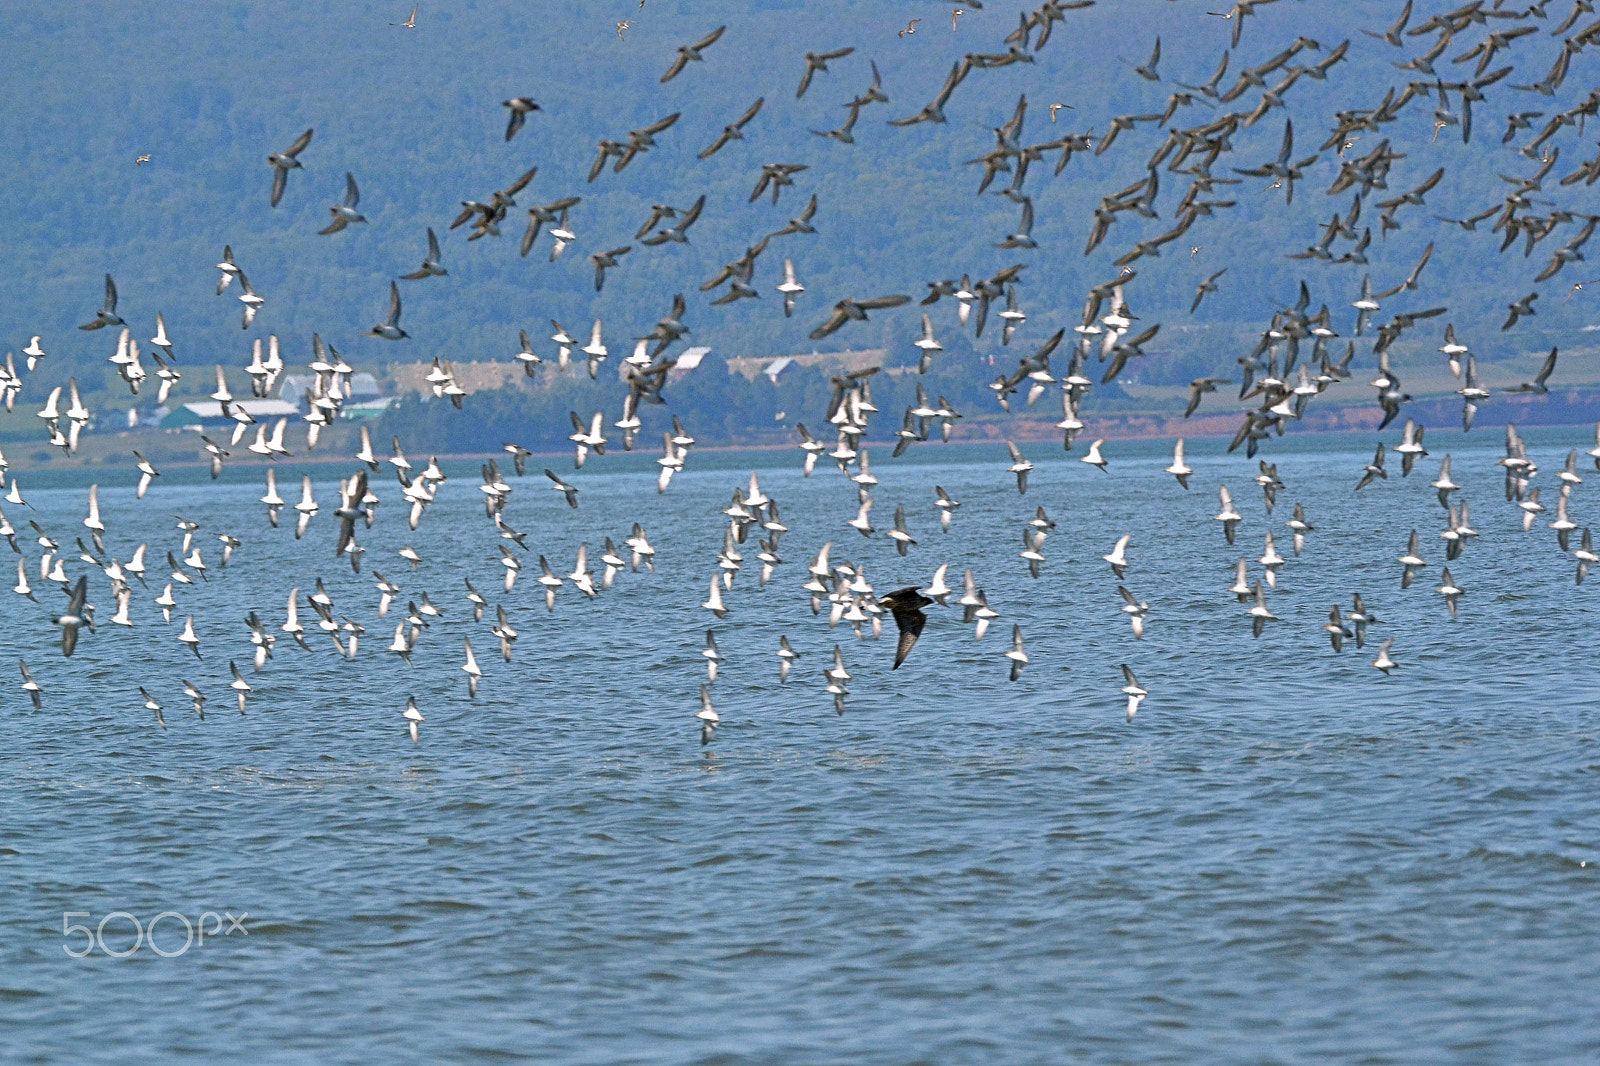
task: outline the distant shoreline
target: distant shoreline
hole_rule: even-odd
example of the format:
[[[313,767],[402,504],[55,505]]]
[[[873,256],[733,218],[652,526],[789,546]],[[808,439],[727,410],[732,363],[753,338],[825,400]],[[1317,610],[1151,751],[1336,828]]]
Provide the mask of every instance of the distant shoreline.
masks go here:
[[[1203,410],[1189,419],[1151,414],[1112,415],[1088,420],[1079,438],[1081,448],[1093,439],[1116,441],[1232,439],[1243,415],[1235,410],[1206,414]],[[1509,421],[1521,427],[1556,428],[1594,427],[1600,420],[1600,398],[1581,394],[1560,397],[1555,395],[1498,397],[1480,409],[1473,428],[1488,437]],[[960,423],[950,443],[960,445],[995,445],[1008,441],[1020,443],[1060,442],[1063,433],[1048,417],[972,420]],[[107,460],[39,463],[21,455],[9,459],[11,472],[89,481],[104,480],[103,474],[133,469],[132,449],[143,446],[147,432],[133,431],[114,435],[128,441],[127,463],[108,456]],[[1382,414],[1375,404],[1348,404],[1316,412],[1290,427],[1285,437],[1303,434],[1350,436],[1375,433]],[[336,441],[325,441],[315,452],[296,452],[289,461],[275,464],[247,453],[227,461],[225,471],[264,470],[270,467],[344,465],[356,462]],[[1399,419],[1383,431],[1397,434],[1406,417],[1435,430],[1460,429],[1460,401],[1435,400],[1406,404]],[[741,454],[798,452],[798,436],[790,440],[693,446],[698,454]],[[497,461],[509,471],[512,457],[504,450],[435,453],[411,448],[413,454],[452,463]],[[199,456],[198,440],[195,459],[165,459],[158,462],[158,469],[188,473],[209,468],[209,461]],[[531,451],[527,465],[541,467],[571,460],[571,449]],[[637,447],[627,454],[613,444],[608,455],[653,456],[656,449]],[[874,449],[893,447],[893,438],[865,442]],[[934,435],[927,444],[940,443]]]

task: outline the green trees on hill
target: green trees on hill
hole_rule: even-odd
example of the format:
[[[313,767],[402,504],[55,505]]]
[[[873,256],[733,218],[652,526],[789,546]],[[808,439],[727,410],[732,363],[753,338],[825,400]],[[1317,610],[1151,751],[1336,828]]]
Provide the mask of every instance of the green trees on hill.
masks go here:
[[[991,148],[1021,95],[1028,96],[1024,143],[1108,128],[1114,115],[1162,112],[1180,82],[1199,84],[1231,53],[1229,80],[1304,36],[1319,42],[1308,63],[1349,37],[1349,60],[1286,94],[1286,108],[1231,137],[1233,150],[1213,167],[1216,176],[1276,158],[1286,118],[1293,118],[1296,158],[1317,154],[1294,198],[1254,177],[1217,187],[1211,198],[1238,201],[1137,265],[1128,295],[1142,323],[1165,325],[1150,357],[1129,369],[1141,381],[1167,383],[1227,370],[1303,278],[1348,333],[1364,273],[1385,287],[1403,278],[1430,241],[1437,246],[1419,292],[1403,293],[1385,305],[1397,311],[1447,304],[1458,333],[1487,361],[1572,341],[1591,319],[1600,284],[1566,299],[1578,262],[1540,287],[1531,279],[1573,227],[1524,255],[1485,226],[1470,234],[1432,216],[1463,218],[1501,201],[1539,163],[1499,144],[1505,114],[1540,109],[1549,115],[1582,99],[1592,81],[1593,48],[1574,54],[1567,82],[1553,99],[1509,87],[1542,78],[1563,44],[1544,33],[1517,40],[1503,55],[1517,70],[1478,103],[1470,146],[1447,126],[1435,137],[1433,96],[1422,96],[1350,151],[1374,148],[1383,138],[1404,154],[1364,210],[1370,265],[1291,261],[1352,196],[1325,192],[1338,168],[1335,150],[1318,151],[1338,111],[1373,107],[1416,74],[1394,64],[1421,53],[1431,37],[1395,50],[1358,32],[1393,20],[1387,0],[1262,7],[1231,49],[1231,22],[1158,0],[1110,0],[1070,14],[1032,63],[972,72],[947,105],[948,122],[894,128],[886,120],[916,113],[965,52],[1002,52],[1016,11],[994,5],[966,13],[955,33],[917,4],[526,5],[508,0],[423,5],[415,30],[389,26],[409,13],[370,0],[334,12],[318,4],[182,4],[137,9],[94,2],[68,16],[40,1],[0,9],[0,32],[14,61],[2,68],[0,338],[18,350],[36,332],[51,355],[29,381],[25,403],[75,374],[97,407],[132,402],[115,376],[97,372],[114,349],[113,331],[79,333],[99,302],[100,279],[109,270],[123,290],[120,311],[147,339],[163,312],[182,367],[242,366],[254,337],[275,331],[300,361],[319,331],[362,370],[392,361],[510,359],[519,328],[541,339],[554,318],[576,334],[598,317],[611,338],[644,335],[682,291],[692,340],[728,356],[781,355],[812,350],[808,335],[837,299],[900,292],[1026,262],[1019,302],[1029,313],[1012,346],[960,334],[950,299],[932,307],[955,403],[985,401],[984,384],[1059,328],[1079,321],[1085,289],[1118,273],[1113,260],[1171,225],[1189,178],[1160,170],[1160,218],[1121,216],[1103,246],[1082,254],[1099,199],[1143,177],[1166,132],[1149,123],[1122,134],[1105,154],[1078,153],[1059,177],[1054,153],[1032,166],[1025,190],[1034,199],[1038,249],[998,250],[1018,205],[996,195],[974,196],[982,168],[963,164]],[[669,391],[732,438],[784,412],[814,419],[827,384],[798,372],[777,387],[723,382],[707,368]],[[447,436],[508,422],[554,419],[547,436],[564,437],[567,407],[621,406],[615,388],[472,397],[478,427],[454,426],[441,405],[403,409],[409,424]],[[698,287],[817,195],[816,235],[789,235],[769,243],[754,271],[761,297],[718,308]],[[504,234],[471,242],[449,226],[463,200],[483,200],[530,167],[539,168],[503,226]],[[361,335],[385,313],[389,279],[415,269],[426,252],[426,227],[440,234],[448,277],[401,283],[408,341],[390,342]],[[550,262],[547,236],[526,259],[516,253],[529,206],[576,194],[570,225],[578,236],[560,259]],[[910,357],[916,306],[875,314],[827,343]],[[600,140],[678,112],[682,118],[623,171],[586,180]],[[634,234],[654,202],[684,206],[708,198],[688,245],[639,246]],[[1534,197],[1579,213],[1596,209],[1593,187],[1557,183],[1585,155],[1577,127],[1556,134],[1563,156]],[[241,331],[236,286],[218,297],[214,265],[225,243],[267,302],[250,331]],[[1447,168],[1425,205],[1399,211],[1400,230],[1382,235],[1372,202]],[[279,208],[270,207],[268,155],[317,130]],[[862,110],[851,146],[813,134],[836,128],[880,69],[889,102]],[[342,196],[347,169],[370,222],[319,237],[329,206]],[[763,163],[804,164],[777,204],[748,200]],[[729,27],[702,61],[661,85],[676,46]],[[758,96],[767,102],[744,134],[705,162],[695,157]],[[1394,348],[1395,361],[1434,359],[1440,322],[1424,324]],[[1256,87],[1227,106],[1200,97],[1166,124],[1198,126],[1226,108],[1249,110]],[[855,45],[795,100],[805,52]],[[1544,292],[1536,318],[1501,334],[1504,304],[1536,288]],[[543,107],[506,142],[502,99],[530,93]],[[587,257],[594,250],[635,245],[597,294]],[[789,256],[807,290],[786,320],[774,287]],[[1187,308],[1200,278],[1226,266],[1218,291],[1192,317]],[[1165,52],[1154,84],[1133,74],[1159,32]],[[1096,389],[1084,408],[1117,402],[1111,389]],[[913,37],[896,37],[908,17],[928,17]],[[1486,31],[1463,29],[1461,52]]]

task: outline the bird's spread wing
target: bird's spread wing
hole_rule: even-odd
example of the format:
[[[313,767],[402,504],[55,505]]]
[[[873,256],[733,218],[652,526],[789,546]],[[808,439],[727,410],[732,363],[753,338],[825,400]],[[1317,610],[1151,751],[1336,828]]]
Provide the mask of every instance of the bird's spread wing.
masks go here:
[[[892,610],[895,621],[899,629],[899,637],[896,652],[896,657],[892,668],[897,669],[904,661],[917,641],[928,617],[920,608],[904,606],[893,606]]]
[[[848,320],[848,315],[842,310],[836,308],[828,320],[810,334],[812,339],[821,339],[833,333]]]
[[[680,232],[686,231],[693,222],[697,220],[705,204],[705,195],[702,194],[684,217],[678,228]]]
[[[529,184],[536,175],[538,170],[537,166],[531,168],[505,189],[504,193],[509,196],[514,196]]]

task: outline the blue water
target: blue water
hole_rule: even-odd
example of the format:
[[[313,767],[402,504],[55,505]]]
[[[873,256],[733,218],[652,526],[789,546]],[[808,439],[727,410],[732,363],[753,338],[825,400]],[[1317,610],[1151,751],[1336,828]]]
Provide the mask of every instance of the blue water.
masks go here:
[[[1531,534],[1502,496],[1498,427],[1429,436],[1434,456],[1354,493],[1368,437],[1295,439],[1271,443],[1287,488],[1266,517],[1251,463],[1191,440],[1187,494],[1167,474],[1168,444],[1109,443],[1105,476],[1046,442],[1024,445],[1038,469],[1020,498],[999,445],[914,449],[903,461],[874,448],[880,531],[902,501],[919,545],[904,559],[844,526],[856,490],[825,462],[805,480],[797,454],[694,454],[666,496],[656,496],[650,456],[593,458],[574,512],[549,490],[536,462],[514,490],[506,516],[532,549],[509,596],[472,463],[452,474],[416,533],[406,530],[392,480],[359,576],[333,557],[333,479],[345,466],[315,468],[322,513],[302,542],[266,526],[257,469],[218,484],[169,477],[135,502],[124,470],[100,474],[110,552],[149,542],[150,588],[136,590],[132,630],[113,627],[106,579],[68,553],[68,573],[90,572],[100,629],[64,660],[48,615],[60,594],[35,580],[43,607],[6,593],[6,653],[26,660],[46,694],[36,713],[6,663],[0,757],[0,1059],[10,1062],[539,1063],[1549,1063],[1595,1061],[1600,776],[1592,634],[1600,576],[1581,587],[1544,523],[1553,518],[1555,472],[1583,429],[1530,434],[1551,508]],[[813,615],[800,588],[816,548],[864,563],[879,592],[971,566],[1001,616],[980,643],[959,610],[934,607],[921,643],[894,673],[892,638],[873,643]],[[758,588],[753,539],[723,622],[699,607],[721,543],[722,508],[753,467],[784,509],[783,567]],[[341,660],[324,635],[250,673],[245,614],[254,608],[276,630],[288,590],[323,577],[341,615],[367,627],[358,658]],[[164,959],[145,945],[125,959],[63,934],[63,912],[247,916],[238,930]],[[560,573],[639,520],[658,550],[656,573],[626,573],[588,602],[565,586],[549,615],[534,581],[540,552]],[[1443,514],[1428,484],[1449,449],[1480,535],[1450,569],[1467,593],[1451,622],[1438,585]],[[1282,620],[1252,640],[1248,616],[1227,589],[1241,554],[1258,576],[1263,531],[1289,556],[1270,603]],[[66,548],[81,530],[85,490],[23,475],[31,510],[5,505],[14,525],[35,516]],[[171,628],[152,603],[180,537],[172,515],[195,520],[211,580],[183,589]],[[1333,653],[1321,628],[1331,605],[1362,593],[1380,620],[1366,648]],[[1134,641],[1102,556],[1123,532],[1134,535],[1126,586],[1151,605],[1148,631]],[[411,668],[384,650],[408,599],[427,592],[445,611],[417,644]],[[711,692],[723,722],[703,749],[694,716],[705,674],[699,650],[710,625],[728,659]],[[484,624],[473,624],[462,577],[506,607],[521,635],[509,665]],[[1021,524],[1042,504],[1058,523],[1037,581],[1019,558]],[[836,715],[820,673],[841,646],[852,678],[846,712]],[[1225,482],[1245,517],[1235,549],[1212,518]],[[1409,591],[1397,563],[1410,528],[1430,563]],[[1317,529],[1295,560],[1283,523],[1302,501]],[[1120,664],[1129,663],[1151,695],[1126,722]],[[963,502],[951,532],[941,535],[932,503],[935,482]],[[1007,682],[1009,634],[1020,623],[1031,661],[1019,681]],[[459,668],[468,634],[485,670],[475,701]],[[227,687],[230,658],[255,686],[242,718]],[[405,589],[385,620],[372,584],[374,568]],[[779,635],[803,656],[786,686],[777,681]],[[1588,522],[1600,474],[1589,468],[1572,506]],[[399,713],[413,695],[427,719],[413,747]],[[123,952],[135,941],[122,917],[104,926],[104,944]],[[1387,636],[1401,667],[1391,677],[1368,666]],[[182,923],[168,917],[156,942],[170,954],[183,945]],[[174,640],[193,612],[203,660]],[[202,722],[181,694],[186,678],[207,693]],[[163,701],[167,732],[156,726],[136,686]],[[246,543],[219,569],[217,533]],[[426,560],[414,575],[394,550],[412,544]],[[280,469],[280,492],[298,496],[298,467]]]

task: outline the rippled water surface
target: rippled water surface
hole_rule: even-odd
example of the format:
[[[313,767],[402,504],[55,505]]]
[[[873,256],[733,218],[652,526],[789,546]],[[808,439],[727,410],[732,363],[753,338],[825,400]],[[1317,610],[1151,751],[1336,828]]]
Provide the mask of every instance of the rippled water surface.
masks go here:
[[[832,468],[802,480],[794,455],[700,455],[660,498],[648,456],[610,456],[573,475],[583,505],[570,512],[534,468],[514,485],[507,520],[529,533],[524,572],[509,595],[472,463],[458,465],[414,534],[388,480],[360,576],[333,556],[336,467],[316,470],[322,512],[303,541],[265,525],[257,471],[213,485],[170,476],[137,503],[120,471],[100,476],[109,552],[122,559],[147,540],[151,588],[137,588],[131,631],[110,624],[109,584],[73,551],[85,489],[23,477],[30,508],[5,507],[16,526],[36,517],[90,580],[101,626],[65,661],[48,620],[61,595],[38,580],[41,606],[7,596],[6,652],[26,659],[45,694],[36,713],[6,663],[0,785],[0,1060],[24,1062],[1059,1063],[1591,1062],[1600,1054],[1595,600],[1542,523],[1529,534],[1501,491],[1497,429],[1439,436],[1414,474],[1351,492],[1371,446],[1353,437],[1273,441],[1286,489],[1270,519],[1244,460],[1191,441],[1192,492],[1165,475],[1165,444],[1111,443],[1108,477],[1043,442],[1025,447],[1038,469],[1019,498],[999,446],[921,447],[899,462],[874,453],[880,531],[902,502],[918,544],[907,559],[845,527],[856,495]],[[891,673],[893,648],[813,616],[802,585],[811,556],[827,540],[884,591],[971,566],[1001,617],[980,643],[955,608],[936,608],[907,665]],[[753,540],[720,622],[700,607],[721,545],[722,507],[755,466],[790,527],[773,584],[758,589]],[[249,916],[176,956],[70,957],[84,940],[61,930],[115,913]],[[287,591],[321,576],[336,608],[368,629],[354,663],[314,633],[309,654],[282,638],[265,671],[250,673],[247,612],[280,625]],[[657,573],[624,573],[595,601],[564,587],[550,615],[534,582],[540,553],[565,573],[579,544],[622,539],[637,520],[658,549]],[[1229,587],[1240,554],[1256,561],[1268,527],[1286,556],[1295,501],[1318,528],[1279,574],[1274,622],[1258,640]],[[1428,485],[1448,449],[1481,535],[1450,568],[1466,595],[1451,622],[1438,586],[1443,512]],[[156,608],[177,513],[196,521],[211,580],[181,589],[173,627]],[[1334,653],[1320,627],[1357,590],[1380,619],[1366,648]],[[446,612],[420,639],[410,667],[384,649],[408,601],[426,592]],[[1104,553],[1132,532],[1127,587],[1152,607],[1145,639],[1133,641]],[[711,691],[723,724],[703,749],[695,720],[708,624],[728,659]],[[509,665],[464,599],[463,576],[508,611],[521,635]],[[1529,434],[1549,505],[1567,448],[1590,446],[1584,430]],[[1037,581],[1018,557],[1022,524],[1041,503],[1058,523]],[[836,642],[854,679],[842,718],[822,687]],[[1395,560],[1415,527],[1431,566],[1403,593]],[[1233,549],[1213,519],[1224,482],[1246,518]],[[1133,723],[1124,721],[1122,662],[1151,693]],[[1002,656],[1019,622],[1031,662],[1014,684]],[[933,484],[964,502],[948,535],[938,531]],[[468,635],[486,672],[475,701],[459,668]],[[227,684],[233,659],[255,688],[241,718]],[[781,687],[774,652],[786,633],[803,658]],[[1600,481],[1591,464],[1572,511],[1587,525]],[[405,589],[380,620],[372,569]],[[102,936],[112,952],[134,943],[131,923],[113,917]],[[411,695],[427,717],[414,747],[399,713]],[[1401,669],[1387,678],[1368,665],[1386,636]],[[174,638],[190,612],[202,641],[200,662]],[[156,941],[169,955],[183,945],[182,923],[165,918]],[[245,541],[226,570],[214,549],[221,531]],[[165,733],[142,706],[141,684],[164,704]],[[204,721],[190,711],[182,680],[208,695]],[[424,557],[416,574],[393,552],[409,543]]]

